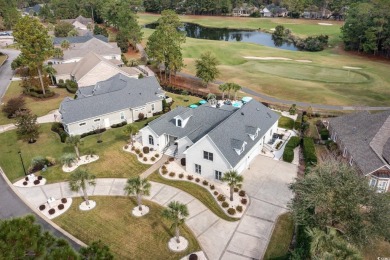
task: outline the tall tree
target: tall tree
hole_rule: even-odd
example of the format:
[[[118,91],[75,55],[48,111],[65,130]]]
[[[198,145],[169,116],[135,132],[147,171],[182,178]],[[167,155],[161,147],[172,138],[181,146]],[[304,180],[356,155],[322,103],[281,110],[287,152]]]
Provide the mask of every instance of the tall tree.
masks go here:
[[[238,174],[237,171],[232,170],[225,173],[221,179],[221,181],[226,182],[228,185],[230,189],[230,201],[233,201],[234,188],[241,188],[243,180],[243,176]]]
[[[89,173],[87,170],[80,170],[80,169],[70,175],[69,186],[71,190],[75,192],[79,192],[82,189],[84,201],[86,202],[86,205],[90,205],[87,192],[87,185],[94,186],[96,185],[95,179],[95,175]]]
[[[106,260],[110,260],[114,259],[114,257],[110,250],[109,246],[105,245],[100,239],[99,241],[95,241],[91,243],[88,247],[85,247],[81,248],[79,252],[83,260],[93,260],[97,259]]]
[[[16,113],[16,122],[15,124],[17,128],[16,132],[18,137],[19,138],[25,141],[30,143],[34,143],[37,139],[39,136],[39,125],[37,122],[37,116],[32,114],[29,110],[25,111],[21,111]]]
[[[220,84],[218,88],[222,93],[222,99],[226,98],[225,97],[225,92],[226,92],[228,87],[226,83],[222,84]]]
[[[48,65],[44,65],[43,70],[46,73],[50,76],[51,82],[53,86],[55,84],[54,79],[54,75],[56,74],[56,70],[52,67],[54,66]],[[62,53],[62,50],[58,48],[55,48],[61,51]]]
[[[18,44],[21,51],[20,57],[23,65],[28,66],[30,70],[37,70],[43,94],[45,95],[46,91],[42,77],[42,72],[43,62],[47,59],[53,55],[54,48],[52,42],[51,38],[48,34],[47,29],[38,21],[40,20],[27,16],[25,16],[19,20],[14,29],[13,35],[15,40]]]
[[[197,59],[195,64],[196,68],[196,76],[202,79],[202,80],[207,87],[208,83],[213,81],[219,75],[219,71],[217,67],[219,64],[219,62],[215,56],[209,51],[206,52],[201,54],[200,59]]]
[[[63,40],[61,43],[61,48],[66,50],[70,48],[70,42],[67,40]]]
[[[293,214],[296,224],[306,226],[313,228],[319,228],[323,230],[330,226],[340,231],[346,239],[356,245],[360,246],[371,243],[376,239],[380,237],[390,238],[390,216],[386,213],[390,212],[389,195],[377,193],[369,187],[367,179],[361,176],[356,170],[345,163],[333,160],[329,160],[316,167],[310,169],[309,173],[291,185],[291,189],[295,192],[296,196],[291,202],[289,206]]]
[[[166,209],[163,210],[162,215],[165,218],[174,222],[172,226],[175,230],[176,242],[180,244],[180,226],[184,225],[186,219],[189,215],[187,205],[181,203],[177,201],[171,201]]]
[[[174,11],[170,10],[162,11],[162,16],[157,20],[158,25],[156,29],[153,33],[149,38],[147,43],[146,50],[147,53],[150,58],[155,61],[158,65],[163,64],[165,68],[165,81],[167,74],[171,75],[171,71],[172,72],[180,71],[184,65],[181,50],[181,44],[185,42],[185,34],[176,29],[182,26],[182,24],[178,16]],[[160,75],[161,77],[161,70]]]
[[[80,156],[79,147],[82,143],[81,137],[78,135],[70,135],[70,136],[66,138],[66,143],[74,147],[77,158],[80,159]]]
[[[150,194],[151,185],[149,181],[147,179],[143,179],[139,176],[135,178],[129,178],[126,185],[124,189],[127,195],[130,196],[136,196],[137,198],[137,203],[140,211],[142,211],[142,196],[149,196]]]
[[[137,126],[132,124],[128,124],[124,130],[124,132],[127,136],[128,134],[130,138],[130,143],[133,147],[133,138],[136,133],[138,133],[139,130]]]

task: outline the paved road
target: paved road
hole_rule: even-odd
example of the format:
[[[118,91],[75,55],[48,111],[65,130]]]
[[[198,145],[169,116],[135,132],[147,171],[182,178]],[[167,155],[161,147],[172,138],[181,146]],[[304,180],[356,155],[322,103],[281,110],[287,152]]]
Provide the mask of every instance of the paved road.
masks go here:
[[[307,108],[311,106],[314,109],[330,110],[339,111],[353,111],[366,110],[377,111],[386,110],[390,109],[390,107],[378,107],[356,106],[340,106],[321,104],[316,104],[312,103],[295,101],[291,100],[285,100],[269,96],[253,90],[246,87],[242,87],[241,91],[252,96],[258,97],[263,101],[271,103],[275,103],[285,105],[290,105],[295,104],[300,107],[305,107]],[[180,76],[189,78],[194,79],[200,80],[200,79],[190,74],[179,72],[177,74]],[[222,84],[225,82],[217,80],[213,82],[216,84]]]
[[[0,67],[0,102],[1,104],[1,100],[4,95],[11,80],[13,73],[11,66],[12,61],[19,55],[20,51],[11,49],[0,49],[0,52],[2,52],[8,55],[9,57],[7,61]]]
[[[53,227],[43,219],[33,212],[15,193],[8,185],[4,178],[2,174],[0,174],[0,219],[5,219],[24,216],[28,214],[33,214],[36,218],[38,223],[42,226],[44,230],[50,231],[52,233],[57,237],[65,238],[74,248],[78,250],[80,246],[72,240],[71,240]]]

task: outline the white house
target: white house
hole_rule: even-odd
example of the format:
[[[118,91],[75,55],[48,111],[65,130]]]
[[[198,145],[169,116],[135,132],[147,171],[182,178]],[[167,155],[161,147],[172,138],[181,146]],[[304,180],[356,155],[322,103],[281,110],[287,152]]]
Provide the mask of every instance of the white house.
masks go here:
[[[140,131],[142,138],[142,145],[151,147],[163,153],[180,158],[185,158],[186,164],[186,171],[193,174],[200,174],[208,178],[220,179],[224,172],[235,169],[239,174],[249,167],[252,160],[261,152],[263,145],[271,140],[277,129],[279,115],[255,100],[251,100],[239,109],[229,105],[224,105],[218,108],[208,104],[202,105],[194,109],[184,107],[180,107],[151,122]]]
[[[95,130],[103,128],[110,128],[111,125],[124,122],[131,123],[139,119],[139,115],[142,113],[144,117],[148,118],[162,111],[162,101],[165,95],[155,77],[147,77],[140,79],[130,78],[118,73],[117,75],[105,81],[99,82],[94,85],[88,87],[80,88],[76,94],[76,98],[72,99],[68,97],[63,100],[60,106],[61,121],[66,132],[70,135],[78,135]]]
[[[272,17],[273,15],[271,11],[266,7],[263,9],[262,9],[261,13],[263,17]]]

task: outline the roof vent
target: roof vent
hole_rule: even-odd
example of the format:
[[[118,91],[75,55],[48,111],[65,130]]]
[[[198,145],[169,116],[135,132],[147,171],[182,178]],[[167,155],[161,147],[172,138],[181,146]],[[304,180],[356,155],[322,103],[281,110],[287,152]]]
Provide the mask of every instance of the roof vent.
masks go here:
[[[257,111],[260,111],[260,108],[256,108]]]
[[[141,95],[141,93],[138,94]]]
[[[356,127],[353,127],[352,132],[355,133],[356,133],[357,129]]]
[[[244,115],[243,111],[242,113],[241,111],[241,115]]]

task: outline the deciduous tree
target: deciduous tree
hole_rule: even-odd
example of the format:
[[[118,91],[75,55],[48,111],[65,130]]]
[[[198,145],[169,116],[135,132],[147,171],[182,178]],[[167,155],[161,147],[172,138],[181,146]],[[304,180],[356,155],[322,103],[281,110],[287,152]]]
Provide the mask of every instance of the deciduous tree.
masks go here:
[[[195,64],[196,68],[196,76],[202,79],[202,80],[207,87],[208,83],[213,81],[219,75],[219,71],[217,67],[219,64],[219,62],[215,56],[209,51],[206,52],[202,54],[201,53],[200,59],[197,59]]]
[[[16,112],[16,122],[15,124],[17,128],[16,132],[19,139],[21,139],[27,142],[32,143],[36,141],[36,140],[39,136],[39,126],[37,122],[37,116],[32,114],[31,113],[31,112],[27,110],[27,111]]]

